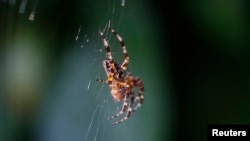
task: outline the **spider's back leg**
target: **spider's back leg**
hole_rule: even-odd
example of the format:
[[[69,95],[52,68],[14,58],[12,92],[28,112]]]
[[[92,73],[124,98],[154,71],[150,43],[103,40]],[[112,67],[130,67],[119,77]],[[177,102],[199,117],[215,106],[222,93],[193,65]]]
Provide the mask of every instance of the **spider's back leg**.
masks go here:
[[[133,107],[135,97],[134,96],[134,92],[132,92],[128,95],[130,95],[130,100],[127,112],[126,116],[122,118],[122,119],[118,121],[113,123],[113,125],[116,125],[125,121],[130,118],[131,115],[133,111],[132,107]],[[120,115],[119,113],[118,117]]]
[[[129,96],[127,93],[126,96],[125,96],[122,108],[122,110],[115,115],[111,117],[109,117],[109,119],[113,119],[116,118],[121,115],[127,110],[128,105],[129,101],[128,103],[129,98],[128,100]]]
[[[114,34],[117,38],[120,43],[120,44],[122,48],[123,53],[125,57],[125,59],[122,64],[121,67],[123,70],[127,70],[127,69],[129,62],[129,56],[127,52],[124,40],[122,38],[114,29],[110,28],[110,30],[113,34],[114,32]]]
[[[139,88],[138,93],[138,94],[135,99],[135,101],[139,100],[138,104],[134,107],[133,112],[137,110],[137,109],[141,107],[144,101],[144,86],[143,82],[139,77],[135,77],[134,80],[134,82],[135,86]]]

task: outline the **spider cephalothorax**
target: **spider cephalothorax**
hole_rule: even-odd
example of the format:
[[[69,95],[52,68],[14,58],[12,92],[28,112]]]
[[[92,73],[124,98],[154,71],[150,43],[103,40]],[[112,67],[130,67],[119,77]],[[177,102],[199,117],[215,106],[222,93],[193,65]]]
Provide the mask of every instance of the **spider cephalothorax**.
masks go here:
[[[114,61],[111,53],[110,46],[103,33],[100,30],[100,34],[102,38],[105,49],[106,49],[107,57],[103,62],[103,66],[105,70],[106,74],[108,78],[107,80],[103,80],[97,79],[97,81],[102,82],[108,83],[111,90],[111,94],[116,101],[124,101],[123,106],[120,112],[119,112],[115,115],[109,118],[111,119],[115,118],[127,111],[127,113],[125,117],[124,117],[119,121],[113,123],[114,125],[122,122],[126,120],[130,117],[132,112],[136,111],[143,104],[144,98],[144,85],[142,81],[139,77],[134,77],[128,70],[129,58],[125,45],[124,41],[120,35],[114,30],[110,28],[110,30],[117,38],[121,45],[123,53],[125,57],[125,59],[122,64],[123,65],[120,65]],[[138,94],[135,98],[134,92],[134,88],[138,88]],[[135,103],[138,99],[139,101],[136,106],[133,107],[134,101]]]

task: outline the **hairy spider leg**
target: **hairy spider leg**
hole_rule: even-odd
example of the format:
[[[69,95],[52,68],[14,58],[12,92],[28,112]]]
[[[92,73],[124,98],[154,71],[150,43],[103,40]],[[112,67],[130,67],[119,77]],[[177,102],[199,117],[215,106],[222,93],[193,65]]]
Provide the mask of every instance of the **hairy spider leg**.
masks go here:
[[[99,79],[97,79],[95,80],[101,83],[108,83],[107,80]]]
[[[135,77],[133,81],[134,81],[135,86],[139,88],[138,93],[138,94],[135,99],[135,103],[138,99],[139,101],[135,107],[134,106],[133,112],[137,110],[137,109],[141,107],[144,101],[144,85],[142,81],[139,77]]]
[[[104,46],[106,50],[107,58],[110,62],[111,66],[111,70],[109,76],[108,75],[108,80],[101,80],[97,79],[98,82],[105,82],[111,84],[113,80],[114,76],[115,69],[115,65],[114,61],[112,57],[111,50],[107,40],[106,39],[106,38],[103,33],[104,32],[99,31],[101,32],[99,32],[102,38]]]
[[[124,101],[121,111],[116,114],[116,115],[109,117],[109,119],[113,119],[123,114],[126,110],[128,106],[128,100],[129,96],[127,93],[124,98]]]
[[[113,123],[113,125],[116,125],[125,121],[128,119],[129,119],[129,116],[130,118],[132,111],[133,113],[133,108],[132,110],[135,98],[134,96],[134,92],[133,91],[129,94],[126,95],[130,95],[130,99],[129,108],[128,108],[126,116],[124,117],[119,121]]]
[[[101,32],[99,32],[102,38],[104,46],[106,50],[107,58],[109,60],[113,60],[110,47],[107,40],[106,39],[106,38],[103,33],[104,32],[99,31]]]
[[[125,59],[122,64],[121,67],[123,70],[127,70],[127,69],[129,62],[129,56],[127,52],[124,40],[122,38],[114,29],[110,28],[109,28],[112,33],[114,33],[114,34],[117,38],[120,43],[120,44],[122,48],[123,53],[125,57]]]

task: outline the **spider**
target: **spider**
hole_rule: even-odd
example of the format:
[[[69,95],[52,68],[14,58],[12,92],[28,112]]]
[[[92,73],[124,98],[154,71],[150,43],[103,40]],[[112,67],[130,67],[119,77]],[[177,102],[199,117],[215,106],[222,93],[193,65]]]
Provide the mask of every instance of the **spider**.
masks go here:
[[[98,82],[107,83],[109,86],[111,90],[111,95],[113,96],[114,100],[119,102],[123,101],[123,105],[121,110],[117,114],[110,117],[109,118],[109,119],[113,119],[118,117],[127,111],[127,114],[122,119],[118,121],[113,123],[115,125],[123,122],[130,118],[131,114],[139,108],[141,107],[144,101],[144,85],[142,80],[138,77],[134,77],[130,72],[128,69],[129,60],[129,56],[126,49],[124,40],[122,38],[114,29],[110,28],[109,29],[116,37],[118,41],[119,41],[125,58],[122,64],[120,65],[114,61],[111,51],[110,46],[106,38],[103,33],[104,32],[99,32],[101,37],[103,41],[104,46],[106,50],[106,58],[103,62],[103,66],[105,70],[106,74],[108,78],[105,80],[97,79]],[[138,88],[138,94],[135,98],[134,92],[134,88]],[[139,101],[136,106],[132,107],[136,101]]]

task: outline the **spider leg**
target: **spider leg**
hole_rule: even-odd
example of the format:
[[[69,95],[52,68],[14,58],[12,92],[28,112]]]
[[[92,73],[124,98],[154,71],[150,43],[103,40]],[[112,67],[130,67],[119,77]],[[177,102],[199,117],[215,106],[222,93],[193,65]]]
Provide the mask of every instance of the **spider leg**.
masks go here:
[[[135,107],[134,107],[132,111],[134,112],[135,111],[142,106],[142,105],[144,101],[144,85],[142,81],[139,77],[135,77],[133,81],[134,81],[135,86],[139,88],[138,93],[138,94],[135,99],[135,101],[139,100],[139,101]]]
[[[97,79],[95,80],[101,83],[108,83],[108,81],[106,80],[101,79]]]
[[[111,117],[109,117],[109,119],[113,119],[119,116],[125,112],[128,106],[128,100],[129,96],[127,93],[124,99],[124,102],[122,108],[122,110],[115,115]]]
[[[109,60],[113,60],[112,57],[111,50],[107,40],[106,39],[106,38],[103,33],[104,32],[99,31],[101,32],[99,32],[101,37],[102,37],[103,43],[107,53],[107,57]]]
[[[113,125],[115,125],[121,123],[125,121],[130,117],[132,112],[133,112],[133,108],[132,110],[134,102],[135,99],[134,94],[135,93],[131,92],[130,97],[130,101],[129,108],[128,108],[126,116],[119,121],[113,123]]]
[[[127,52],[124,40],[122,38],[114,29],[110,28],[109,28],[112,33],[114,33],[114,34],[117,38],[120,43],[120,44],[122,48],[123,53],[125,57],[125,59],[121,66],[121,67],[123,70],[127,70],[127,69],[129,62],[129,56]]]
[[[95,80],[101,83],[107,83],[111,85],[113,80],[114,75],[114,71],[112,71],[113,70],[115,69],[111,69],[110,75],[109,73],[108,80],[98,79]]]
[[[114,76],[115,69],[115,65],[114,61],[112,57],[111,50],[107,40],[106,39],[106,38],[103,33],[104,32],[99,31],[101,32],[99,32],[101,37],[102,37],[103,43],[107,53],[107,58],[110,62],[111,66],[110,75],[109,73],[107,83],[111,84],[113,80]]]

